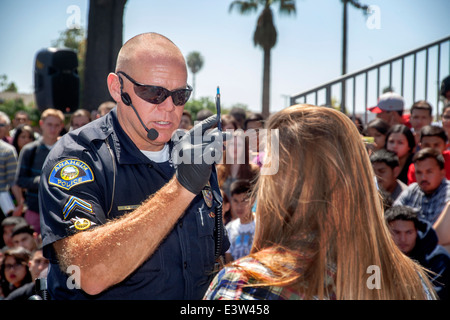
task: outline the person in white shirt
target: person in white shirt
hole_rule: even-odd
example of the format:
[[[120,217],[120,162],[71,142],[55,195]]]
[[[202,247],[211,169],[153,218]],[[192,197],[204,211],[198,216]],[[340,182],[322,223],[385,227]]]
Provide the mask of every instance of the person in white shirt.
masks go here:
[[[230,241],[230,249],[226,252],[225,257],[227,263],[233,261],[249,254],[253,243],[253,238],[255,230],[255,221],[252,209],[252,203],[250,193],[251,187],[249,179],[243,179],[233,182],[230,189],[231,193],[231,208],[233,215],[237,217],[226,225],[226,227]]]

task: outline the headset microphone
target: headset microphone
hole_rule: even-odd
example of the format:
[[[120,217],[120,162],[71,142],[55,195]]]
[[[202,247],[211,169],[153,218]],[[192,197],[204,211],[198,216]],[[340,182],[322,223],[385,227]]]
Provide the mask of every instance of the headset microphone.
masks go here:
[[[147,128],[141,119],[138,113],[133,105],[130,97],[127,93],[121,92],[121,98],[125,105],[131,106],[139,120],[141,124],[147,132],[147,138],[150,140],[155,140],[158,138],[159,134],[157,130],[153,128],[149,129]]]
[[[158,138],[159,134],[157,130],[153,128],[151,128],[151,129],[147,131],[147,135],[148,139],[152,140],[156,140]]]

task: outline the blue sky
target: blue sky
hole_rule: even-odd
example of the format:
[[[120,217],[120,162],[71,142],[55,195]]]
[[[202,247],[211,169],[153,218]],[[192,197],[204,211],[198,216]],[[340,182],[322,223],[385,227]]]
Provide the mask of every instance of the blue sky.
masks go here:
[[[218,85],[221,89],[221,99],[223,106],[228,107],[236,103],[246,104],[250,110],[261,111],[261,102],[263,54],[261,48],[254,47],[252,39],[258,14],[242,16],[235,12],[229,13],[228,8],[232,0],[128,0],[124,16],[124,41],[142,32],[153,31],[166,35],[178,45],[185,56],[192,51],[199,51],[206,62],[196,78],[196,97],[208,96],[213,97]],[[279,37],[272,54],[271,110],[276,111],[288,106],[287,96],[293,95],[339,77],[341,70],[341,34],[342,4],[340,0],[296,0],[297,14],[293,16],[281,16],[275,11],[275,22]],[[355,71],[450,35],[450,0],[360,0],[365,4],[379,6],[379,28],[367,28],[367,17],[354,8],[349,7],[348,60],[348,72]],[[69,7],[75,5],[80,9],[80,24],[86,28],[88,13],[88,0],[0,0],[0,7],[0,74],[7,74],[9,81],[15,82],[20,92],[33,93],[33,66],[36,52],[52,44],[65,28],[73,12],[66,12]],[[364,111],[364,106],[358,105],[357,111]]]

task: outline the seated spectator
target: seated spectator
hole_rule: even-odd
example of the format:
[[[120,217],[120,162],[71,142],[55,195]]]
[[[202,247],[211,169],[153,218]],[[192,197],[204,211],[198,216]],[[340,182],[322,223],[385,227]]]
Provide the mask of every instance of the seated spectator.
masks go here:
[[[261,168],[262,162],[264,156],[265,140],[266,138],[264,134],[261,134],[260,129],[264,129],[264,119],[261,113],[250,113],[246,119],[244,129],[249,138],[249,148],[252,156],[251,157],[253,163],[258,164]]]
[[[237,130],[239,126],[238,125],[237,121],[234,118],[234,117],[228,114],[225,114],[221,116],[222,129],[223,131],[230,130]]]
[[[384,149],[386,145],[386,136],[390,128],[390,125],[385,121],[379,118],[376,118],[368,123],[366,129],[366,136],[372,137],[374,138],[373,147],[374,152],[375,150]]]
[[[243,129],[244,129],[245,125],[245,121],[247,116],[246,113],[245,109],[244,109],[240,107],[234,107],[230,110],[229,114],[234,117],[238,124],[238,128]]]
[[[18,110],[14,115],[14,119],[12,119],[12,126],[13,128],[9,131],[9,135],[12,137],[14,137],[17,127],[21,125],[27,125],[31,126],[31,121],[29,115],[26,111],[22,110]],[[38,134],[37,136],[34,138],[38,138]]]
[[[77,129],[83,126],[91,121],[91,114],[88,110],[82,109],[78,109],[71,115],[70,120],[70,126],[68,131],[76,130]]]
[[[348,117],[353,121],[353,122],[357,128],[360,134],[362,135],[364,131],[364,124],[361,118],[362,117],[352,115]]]
[[[14,243],[12,238],[12,234],[15,227],[16,226],[20,224],[27,224],[26,219],[20,216],[9,216],[11,217],[7,217],[1,222],[1,226],[2,236],[4,247],[1,249],[4,251],[11,248],[14,248]]]
[[[447,136],[447,141],[450,141],[450,102],[449,102],[444,106],[442,114],[442,126]],[[445,147],[450,150],[450,146],[448,145]]]
[[[388,192],[392,200],[395,201],[402,191],[407,188],[407,185],[397,179],[397,177],[400,171],[399,162],[397,155],[393,152],[381,149],[376,151],[370,155],[370,159],[377,179],[378,186]]]
[[[1,288],[3,297],[7,297],[10,293],[24,285],[32,281],[31,274],[28,268],[28,264],[30,257],[30,252],[22,247],[17,247],[5,251],[3,261],[1,265],[0,272],[0,276]]]
[[[391,91],[382,94],[378,99],[377,105],[373,107],[369,107],[368,110],[376,114],[376,117],[382,119],[392,126],[398,124],[402,124],[406,125],[410,127],[408,119],[404,116],[404,98],[398,94]]]
[[[260,129],[264,128],[264,119],[261,113],[251,113],[246,117],[244,125],[244,130],[255,129]]]
[[[422,128],[420,136],[420,148],[433,148],[441,152],[444,158],[445,166],[446,178],[450,180],[450,150],[446,150],[447,141],[447,137],[445,132],[443,128],[438,126],[429,125]],[[416,182],[415,169],[415,165],[411,164],[408,171],[408,184]]]
[[[213,115],[213,112],[210,110],[206,108],[199,110],[196,115],[196,121],[202,121],[209,117]]]
[[[404,183],[407,184],[408,180],[407,174],[414,155],[415,149],[415,139],[410,129],[406,126],[401,124],[397,124],[392,126],[388,132],[386,136],[386,150],[392,151],[396,153],[399,159],[400,168],[400,172],[397,178]]]
[[[400,205],[409,206],[419,210],[419,217],[433,224],[438,218],[448,201],[450,201],[450,183],[445,177],[444,159],[441,153],[435,149],[429,148],[423,148],[414,156],[413,160],[417,182],[411,184],[403,191],[392,206]]]
[[[305,299],[384,299],[433,299],[434,291],[423,268],[401,252],[394,243],[383,218],[382,202],[375,184],[369,158],[359,133],[349,118],[343,113],[333,109],[308,105],[295,105],[274,114],[269,118],[266,129],[279,131],[279,139],[274,146],[271,138],[267,145],[264,166],[270,166],[273,161],[280,162],[277,174],[260,176],[254,189],[258,200],[255,219],[256,224],[253,245],[250,255],[237,260],[226,266],[216,275],[205,294],[204,299],[254,299],[262,300]]]
[[[179,126],[180,129],[190,130],[192,127],[192,117],[189,111],[185,110],[183,112]]]
[[[98,112],[96,118],[99,118],[105,115],[111,111],[115,106],[116,108],[116,102],[111,101],[107,101],[100,104],[97,110]]]
[[[12,144],[12,138],[9,134],[10,129],[11,121],[9,117],[5,112],[1,111],[0,112],[0,139],[7,143]]]
[[[450,255],[442,246],[438,245],[438,239],[434,230],[429,222],[419,219],[415,210],[410,207],[404,206],[396,206],[387,210],[385,214],[385,218],[393,237],[394,241],[401,251],[412,259],[419,262],[422,266],[431,271],[430,276],[436,292],[441,300],[448,300],[450,297]]]
[[[422,128],[426,126],[431,125],[433,119],[432,114],[432,107],[426,100],[420,100],[422,101],[415,102],[412,106],[410,110],[410,121],[413,133],[415,137],[416,145],[419,150],[421,146],[419,145],[421,133]]]
[[[250,195],[250,184],[248,180],[236,180],[231,186],[231,208],[233,215],[238,217],[225,226],[226,227],[230,242],[230,247],[225,256],[225,262],[231,262],[249,254],[252,246],[255,227],[255,223],[252,211],[252,203]]]
[[[12,239],[15,247],[22,247],[26,249],[31,252],[37,249],[40,243],[39,235],[35,232],[33,227],[27,224],[22,224],[20,225],[16,225],[13,230],[12,235]]]
[[[15,128],[15,132],[13,136],[12,135],[13,139],[12,143],[16,150],[18,156],[19,154],[20,156],[20,151],[22,150],[23,146],[33,141],[35,141],[35,137],[33,128],[29,125],[25,124],[20,124],[19,126]]]
[[[32,281],[22,286],[7,296],[5,300],[27,300],[34,295],[38,294],[35,289],[35,285],[36,279],[41,278],[45,278],[47,269],[49,264],[49,260],[44,257],[43,255],[42,246],[33,251],[31,257],[28,263],[28,268],[30,272]]]

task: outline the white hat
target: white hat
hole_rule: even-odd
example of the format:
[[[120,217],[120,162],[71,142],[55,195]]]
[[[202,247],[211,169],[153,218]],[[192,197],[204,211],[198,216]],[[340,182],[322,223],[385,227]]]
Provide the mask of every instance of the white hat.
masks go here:
[[[377,106],[372,107],[367,109],[370,111],[374,113],[379,113],[389,111],[400,111],[404,109],[404,101],[403,97],[393,92],[387,92],[379,97],[378,103]]]

